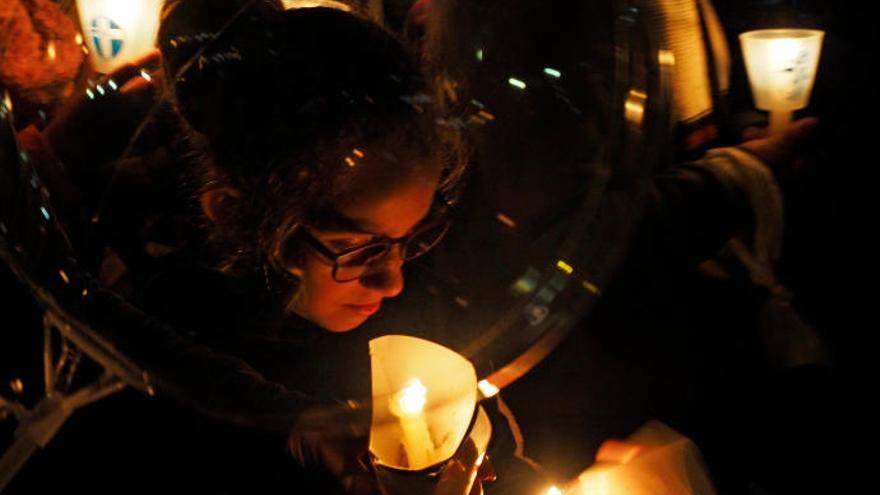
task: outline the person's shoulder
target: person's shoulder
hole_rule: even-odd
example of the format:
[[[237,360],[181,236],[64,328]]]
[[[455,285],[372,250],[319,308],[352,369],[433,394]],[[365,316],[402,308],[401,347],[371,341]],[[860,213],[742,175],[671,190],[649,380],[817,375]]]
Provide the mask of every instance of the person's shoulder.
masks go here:
[[[146,312],[173,326],[181,334],[193,336],[234,330],[238,325],[237,321],[253,310],[253,301],[259,297],[258,290],[246,280],[226,273],[210,265],[206,260],[191,252],[180,252],[164,257],[157,264],[151,275],[142,282],[135,292],[134,301]]]

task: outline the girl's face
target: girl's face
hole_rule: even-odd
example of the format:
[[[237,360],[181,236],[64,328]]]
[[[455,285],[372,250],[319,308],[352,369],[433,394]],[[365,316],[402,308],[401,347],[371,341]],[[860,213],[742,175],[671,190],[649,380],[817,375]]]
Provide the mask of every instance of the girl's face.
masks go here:
[[[395,245],[387,255],[373,263],[363,277],[349,282],[338,282],[332,277],[333,262],[309,247],[301,266],[296,273],[301,281],[291,307],[295,313],[332,332],[345,332],[356,328],[380,309],[383,299],[397,296],[404,288],[400,245]],[[382,193],[362,195],[334,206],[342,221],[338,227],[319,229],[310,227],[309,232],[323,244],[335,252],[369,243],[378,237],[399,238],[409,234],[427,216],[432,205],[439,178],[437,174],[431,173],[402,180],[390,188],[380,185],[381,179],[371,182]]]

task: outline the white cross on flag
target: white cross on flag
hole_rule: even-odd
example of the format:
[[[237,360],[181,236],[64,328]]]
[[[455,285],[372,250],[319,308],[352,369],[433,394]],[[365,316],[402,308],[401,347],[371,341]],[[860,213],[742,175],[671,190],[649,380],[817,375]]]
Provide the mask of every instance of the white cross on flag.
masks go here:
[[[94,17],[91,23],[91,30],[93,45],[98,56],[106,59],[110,59],[118,55],[122,48],[124,37],[123,31],[116,22],[105,16]]]

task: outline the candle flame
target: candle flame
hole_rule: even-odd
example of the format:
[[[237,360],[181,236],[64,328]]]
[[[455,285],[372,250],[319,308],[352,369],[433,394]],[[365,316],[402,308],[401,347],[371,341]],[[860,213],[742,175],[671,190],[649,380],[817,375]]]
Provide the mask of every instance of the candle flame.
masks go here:
[[[546,495],[562,495],[562,491],[557,487],[556,486],[552,486],[546,491]]]
[[[421,413],[426,403],[426,397],[427,389],[417,377],[412,379],[404,389],[400,391],[397,399],[400,410],[403,414],[413,415]]]

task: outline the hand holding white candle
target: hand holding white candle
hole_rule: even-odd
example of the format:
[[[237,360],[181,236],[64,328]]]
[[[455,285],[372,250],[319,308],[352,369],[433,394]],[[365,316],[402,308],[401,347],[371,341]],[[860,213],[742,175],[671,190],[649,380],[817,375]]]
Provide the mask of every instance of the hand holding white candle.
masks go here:
[[[819,30],[797,29],[767,29],[746,32],[739,35],[748,75],[756,107],[770,112],[770,132],[779,132],[791,122],[793,111],[801,109],[807,106],[812,89],[818,64],[824,32]]]

